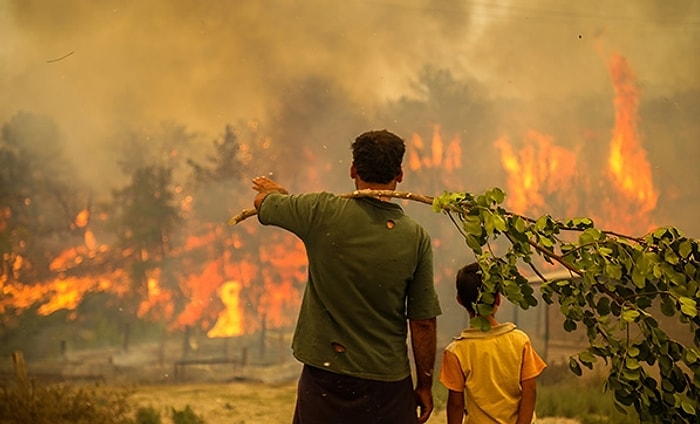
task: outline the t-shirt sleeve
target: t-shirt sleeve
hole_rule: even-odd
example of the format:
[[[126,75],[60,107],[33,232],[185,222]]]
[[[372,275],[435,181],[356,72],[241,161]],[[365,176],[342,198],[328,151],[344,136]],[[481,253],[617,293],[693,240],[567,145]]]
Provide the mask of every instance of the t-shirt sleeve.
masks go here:
[[[532,346],[530,341],[525,343],[523,351],[523,363],[521,373],[521,381],[527,380],[539,376],[546,366],[546,364],[543,359],[539,356]]]
[[[315,211],[319,206],[320,202],[327,200],[330,195],[324,194],[302,194],[286,195],[278,193],[269,193],[263,200],[258,209],[258,219],[261,224],[266,225],[272,225],[287,229],[303,239],[312,226],[313,220],[315,216]]]
[[[465,386],[465,377],[458,358],[454,353],[448,350],[443,351],[441,370],[440,373],[440,382],[448,389],[453,391],[462,392]]]
[[[408,286],[407,299],[407,315],[409,319],[416,320],[434,318],[442,313],[437,293],[434,286],[433,252],[430,236],[424,232],[420,236],[418,262],[414,272],[413,279]]]

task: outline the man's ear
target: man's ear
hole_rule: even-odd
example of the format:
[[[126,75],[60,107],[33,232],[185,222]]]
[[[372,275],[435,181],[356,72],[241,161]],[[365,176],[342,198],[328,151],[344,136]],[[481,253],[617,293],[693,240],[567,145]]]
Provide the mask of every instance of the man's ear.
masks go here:
[[[458,293],[456,296],[456,300],[460,305],[464,306],[464,304],[461,299],[461,298]]]
[[[395,179],[396,182],[398,183],[402,182],[403,176],[403,168],[401,168],[399,173]]]
[[[494,305],[496,306],[500,306],[501,302],[501,295],[498,291],[495,296],[495,300]]]
[[[351,179],[356,179],[357,177],[357,172],[354,163],[353,163],[350,168],[350,175]]]

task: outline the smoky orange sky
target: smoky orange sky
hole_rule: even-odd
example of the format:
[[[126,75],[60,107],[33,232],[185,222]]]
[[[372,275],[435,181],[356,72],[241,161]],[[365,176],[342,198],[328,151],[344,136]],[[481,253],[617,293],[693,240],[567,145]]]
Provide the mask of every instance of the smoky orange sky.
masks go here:
[[[319,1],[279,0],[257,1],[134,0],[94,1],[0,0],[0,122],[5,122],[20,110],[49,116],[56,121],[78,161],[89,165],[88,152],[99,149],[100,141],[118,125],[145,126],[161,121],[181,122],[212,139],[227,123],[239,118],[264,120],[282,92],[305,77],[317,75],[332,79],[363,113],[370,115],[384,102],[403,97],[419,99],[425,94],[416,83],[418,71],[428,64],[448,70],[457,78],[473,78],[482,84],[488,96],[547,100],[541,107],[553,108],[580,95],[601,92],[602,100],[613,97],[606,64],[609,51],[620,51],[633,66],[645,93],[661,96],[671,92],[700,88],[700,58],[698,47],[700,36],[700,3],[694,0],[666,2],[615,0],[564,2],[551,0],[507,1]]]

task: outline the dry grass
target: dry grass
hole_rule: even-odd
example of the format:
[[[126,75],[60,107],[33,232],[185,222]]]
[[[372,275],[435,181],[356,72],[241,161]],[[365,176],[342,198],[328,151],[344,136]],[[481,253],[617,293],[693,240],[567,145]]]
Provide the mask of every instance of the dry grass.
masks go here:
[[[228,383],[142,386],[136,387],[131,399],[135,405],[146,407],[150,406],[162,412],[162,417],[168,417],[172,408],[180,410],[189,405],[197,415],[201,416],[207,423],[256,424],[290,424],[293,411],[297,385],[293,382],[275,384],[252,382],[232,382]],[[541,424],[578,424],[576,420],[556,418],[544,418],[537,421]],[[436,410],[427,423],[432,424],[446,424],[444,410]],[[170,422],[165,418],[164,423]]]

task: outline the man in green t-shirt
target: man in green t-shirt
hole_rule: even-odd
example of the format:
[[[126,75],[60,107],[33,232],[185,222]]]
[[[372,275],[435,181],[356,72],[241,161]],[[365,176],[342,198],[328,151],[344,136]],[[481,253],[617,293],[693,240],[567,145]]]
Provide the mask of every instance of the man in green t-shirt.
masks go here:
[[[426,230],[405,214],[399,205],[384,197],[343,198],[329,193],[291,195],[280,185],[266,176],[253,179],[253,187],[258,193],[254,201],[260,223],[281,227],[295,234],[304,242],[308,258],[308,278],[292,343],[294,356],[304,365],[299,381],[294,424],[357,423],[425,423],[433,410],[432,387],[436,347],[436,318],[441,312],[433,281],[433,257],[430,237]],[[394,190],[403,177],[402,162],[405,151],[405,141],[388,130],[366,132],[357,137],[351,146],[353,162],[349,171],[357,189]],[[412,380],[407,340],[409,332],[415,367],[415,388]]]

